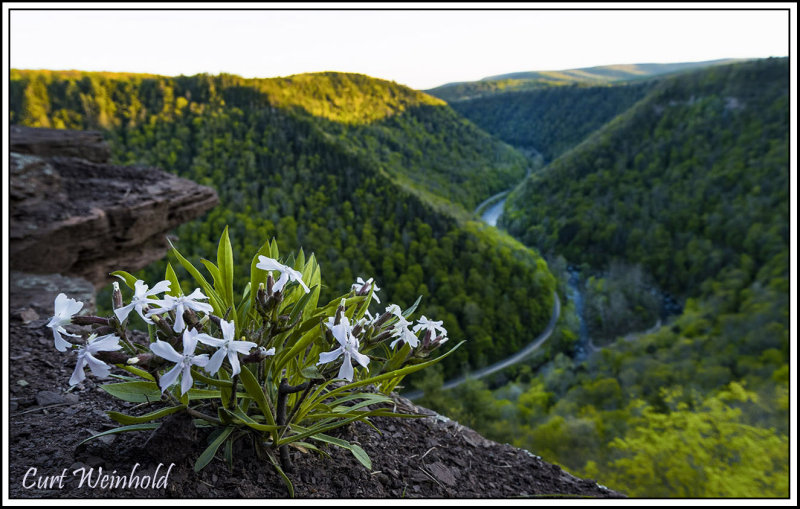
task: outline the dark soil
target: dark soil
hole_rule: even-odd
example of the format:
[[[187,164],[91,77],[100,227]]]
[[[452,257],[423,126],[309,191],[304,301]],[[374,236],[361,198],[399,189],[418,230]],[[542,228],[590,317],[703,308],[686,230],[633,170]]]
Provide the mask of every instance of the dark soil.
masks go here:
[[[237,442],[232,470],[218,457],[197,475],[193,469],[194,462],[209,441],[207,431],[194,428],[182,413],[170,417],[170,434],[146,431],[113,435],[77,446],[91,434],[117,427],[103,412],[108,409],[138,414],[154,410],[137,409],[106,394],[88,371],[86,381],[70,391],[68,383],[76,357],[55,351],[52,335],[45,325],[50,317],[12,308],[9,326],[9,367],[10,404],[9,431],[9,498],[289,498],[288,490],[270,463],[256,458],[245,438]],[[591,480],[581,480],[523,450],[486,440],[474,431],[436,415],[418,419],[374,418],[372,422],[378,430],[359,422],[330,433],[362,446],[372,460],[372,471],[361,465],[350,452],[336,447],[323,447],[331,458],[291,449],[295,471],[290,475],[297,498],[487,498],[530,497],[621,497]],[[152,475],[157,487],[118,488],[89,487],[103,474],[129,477],[135,467],[141,482]],[[433,414],[397,396],[397,411]],[[81,470],[93,475],[81,486]]]

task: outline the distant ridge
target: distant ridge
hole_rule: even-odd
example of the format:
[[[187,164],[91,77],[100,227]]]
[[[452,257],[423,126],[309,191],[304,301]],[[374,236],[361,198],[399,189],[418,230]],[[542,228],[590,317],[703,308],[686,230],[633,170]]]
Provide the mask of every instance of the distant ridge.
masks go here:
[[[567,85],[592,86],[618,84],[657,77],[701,68],[745,61],[747,59],[737,59],[729,58],[697,62],[619,64],[562,70],[517,72],[485,77],[478,81],[450,83],[425,91],[430,94],[448,102],[468,100],[504,92],[528,90]]]
[[[677,72],[716,65],[721,65],[743,61],[746,59],[729,58],[695,62],[671,63],[653,63],[619,64],[554,71],[535,71],[510,73],[483,78],[479,81],[488,81],[508,79],[537,79],[541,77],[567,76],[572,77],[577,81],[583,80],[612,81],[621,81]]]

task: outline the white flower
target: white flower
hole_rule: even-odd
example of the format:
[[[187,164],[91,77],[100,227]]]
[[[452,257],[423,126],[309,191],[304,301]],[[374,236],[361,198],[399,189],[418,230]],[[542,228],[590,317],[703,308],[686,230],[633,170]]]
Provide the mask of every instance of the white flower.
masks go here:
[[[78,350],[77,364],[73,373],[69,381],[70,385],[75,385],[81,382],[85,379],[84,367],[88,365],[95,376],[99,378],[106,378],[110,373],[110,368],[107,364],[92,356],[99,352],[120,350],[123,347],[119,344],[120,338],[112,334],[97,337],[93,333],[88,339],[86,347]]]
[[[160,299],[153,299],[152,296],[170,290],[170,282],[166,280],[157,283],[150,291],[147,284],[141,280],[137,280],[134,285],[134,296],[129,304],[114,310],[114,312],[120,322],[123,322],[128,317],[130,312],[135,309],[145,322],[149,324],[154,323],[144,314],[143,307],[161,303]]]
[[[197,335],[197,339],[202,343],[218,348],[218,350],[214,353],[205,367],[206,371],[213,375],[218,371],[225,357],[227,356],[231,365],[233,375],[239,374],[241,370],[239,361],[238,354],[248,354],[252,348],[258,347],[256,343],[247,341],[239,341],[235,340],[235,323],[221,320],[220,325],[224,339],[221,340],[202,333]],[[274,347],[266,351],[266,355],[275,355],[275,349]]]
[[[387,306],[385,311],[389,313],[393,314],[399,318],[403,318],[401,309],[400,308],[397,304],[389,304],[391,305]]]
[[[366,310],[363,317],[361,318],[357,321],[357,325],[359,325],[364,329],[374,322],[377,319],[367,310]]]
[[[416,348],[419,344],[419,338],[407,327],[412,324],[401,315],[400,314],[398,321],[394,326],[393,331],[393,335],[398,335],[397,339],[390,344],[390,348],[393,348],[400,341],[409,344],[412,348]]]
[[[196,365],[204,368],[208,363],[209,359],[207,354],[198,355],[194,355],[198,339],[198,334],[196,330],[192,329],[186,329],[183,334],[183,354],[179,354],[170,344],[162,340],[158,340],[150,345],[151,351],[157,355],[171,362],[177,363],[172,369],[160,377],[159,382],[162,392],[175,383],[182,371],[181,388],[181,395],[185,394],[193,385],[193,380],[191,374],[191,366]]]
[[[273,287],[274,292],[281,291],[287,282],[292,281],[298,282],[303,288],[305,293],[309,293],[310,290],[302,280],[302,274],[288,266],[282,264],[273,259],[260,255],[259,256],[259,262],[255,267],[265,270],[278,270],[281,274],[280,278],[276,281]]]
[[[353,357],[361,366],[366,368],[369,362],[369,357],[358,352],[359,342],[357,338],[353,336],[348,317],[343,316],[338,325],[332,325],[330,319],[327,325],[331,330],[334,336],[340,344],[340,347],[332,351],[320,354],[319,361],[317,365],[331,362],[335,360],[340,356],[344,356],[338,377],[352,382],[354,371],[352,364]]]
[[[380,289],[374,281],[372,277],[365,281],[360,277],[358,277],[355,283],[351,285],[351,290],[355,290],[357,295],[366,285],[374,285],[374,290],[372,296],[376,303],[380,303],[381,302],[377,294]]]
[[[196,302],[200,299],[209,299],[204,295],[200,289],[195,289],[193,293],[187,296],[183,296],[176,297],[169,295],[165,295],[165,299],[155,302],[161,308],[148,311],[148,316],[164,313],[173,310],[175,311],[175,322],[172,329],[176,332],[181,332],[185,326],[183,315],[186,308],[201,312],[209,313],[213,312],[213,308],[210,304],[201,302]]]
[[[79,312],[83,306],[83,303],[67,297],[64,293],[60,293],[56,298],[54,304],[54,315],[47,325],[53,332],[55,347],[59,352],[64,352],[73,345],[62,338],[61,334],[73,337],[80,337],[79,335],[68,333],[63,326],[71,323],[72,316]]]
[[[418,320],[418,324],[413,327],[413,331],[417,332],[423,329],[431,332],[431,338],[436,338],[439,334],[435,331],[439,330],[442,336],[446,336],[447,332],[443,326],[443,321],[436,321],[428,320],[424,315]]]

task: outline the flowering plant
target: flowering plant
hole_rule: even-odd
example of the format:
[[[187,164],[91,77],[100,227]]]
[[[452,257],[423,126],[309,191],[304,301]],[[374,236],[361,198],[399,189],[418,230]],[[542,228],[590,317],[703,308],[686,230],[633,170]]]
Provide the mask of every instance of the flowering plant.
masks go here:
[[[63,352],[69,346],[78,352],[77,365],[70,381],[73,385],[84,381],[86,365],[97,377],[109,376],[112,364],[127,372],[122,382],[102,385],[103,390],[122,400],[158,408],[141,416],[109,411],[108,415],[122,426],[91,437],[131,431],[152,430],[162,425],[157,420],[178,412],[188,412],[196,426],[215,428],[211,442],[195,463],[196,472],[205,467],[224,444],[224,458],[232,466],[234,442],[249,437],[259,456],[269,460],[294,494],[287,473],[293,471],[289,447],[321,453],[319,442],[349,449],[362,464],[371,469],[371,461],[360,446],[325,434],[335,428],[376,416],[416,417],[394,412],[382,404],[393,401],[387,396],[407,375],[438,362],[454,350],[428,361],[429,354],[448,340],[442,323],[424,319],[411,329],[409,319],[420,300],[404,312],[393,303],[374,318],[368,308],[378,288],[372,280],[359,278],[348,294],[323,305],[318,304],[321,282],[320,268],[312,254],[307,260],[301,249],[296,258],[281,264],[276,241],[264,243],[252,259],[249,282],[240,294],[235,293],[233,253],[226,226],[218,244],[217,263],[201,260],[213,280],[212,284],[173,246],[170,252],[199,287],[186,296],[170,262],[164,280],[151,287],[125,271],[114,272],[135,294],[126,306],[118,283],[114,283],[113,301],[114,313],[112,317],[76,316],[83,304],[60,294],[55,300],[55,316],[47,325],[52,328],[56,347]],[[150,339],[136,341],[127,330],[128,321],[138,315],[147,325]],[[68,324],[94,326],[86,341],[63,328]]]

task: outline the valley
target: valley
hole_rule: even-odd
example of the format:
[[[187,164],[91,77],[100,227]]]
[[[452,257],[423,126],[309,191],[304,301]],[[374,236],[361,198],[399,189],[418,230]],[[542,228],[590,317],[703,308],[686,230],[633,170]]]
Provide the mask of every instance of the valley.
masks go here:
[[[231,75],[176,77],[98,73],[11,70],[10,119],[20,125],[99,130],[110,141],[116,163],[154,165],[218,190],[222,205],[174,232],[175,243],[192,259],[212,250],[220,231],[228,224],[235,252],[249,252],[273,236],[283,252],[314,253],[331,288],[323,289],[322,300],[350,288],[356,277],[374,277],[381,288],[379,314],[391,301],[407,308],[421,295],[426,315],[444,322],[452,339],[468,339],[461,349],[425,377],[409,378],[407,390],[420,391],[419,403],[495,439],[529,450],[580,475],[601,479],[633,497],[783,497],[788,493],[789,257],[788,63],[784,58],[689,67],[624,79],[574,80],[576,74],[504,77],[423,92],[359,74],[319,73],[272,79],[246,79]],[[152,280],[163,279],[165,263],[157,263],[137,274]],[[236,277],[246,279],[250,260],[237,260]],[[657,287],[676,297],[667,303]],[[595,76],[612,76],[612,68]]]

